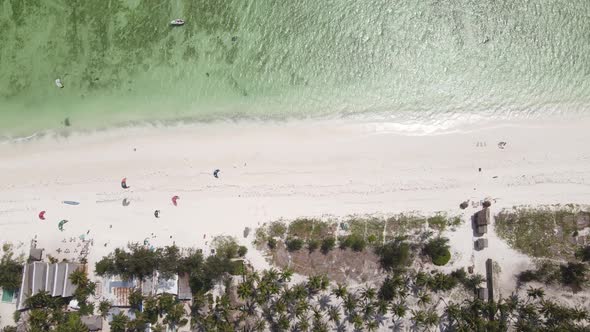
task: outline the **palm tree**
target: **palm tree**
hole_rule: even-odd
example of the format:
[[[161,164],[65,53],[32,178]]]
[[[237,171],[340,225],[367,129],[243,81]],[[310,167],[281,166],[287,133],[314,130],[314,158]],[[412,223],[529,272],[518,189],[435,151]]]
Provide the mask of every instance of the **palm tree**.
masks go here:
[[[426,312],[425,322],[424,320],[424,322],[426,326],[435,326],[437,325],[439,321],[439,317],[437,313],[433,310],[430,310]]]
[[[418,294],[418,298],[419,297],[417,304],[421,306],[424,306],[430,303],[431,301],[431,296],[426,292],[422,292]]]
[[[82,286],[84,286],[88,281],[87,275],[85,271],[81,269],[77,269],[71,273],[69,277],[69,278],[73,285]]]
[[[121,311],[119,314],[115,315],[112,316],[112,319],[109,325],[110,325],[111,332],[124,332],[126,331],[127,323],[129,322],[129,318],[124,314]]]
[[[176,305],[172,306],[172,308],[168,311],[166,316],[163,321],[164,324],[168,324],[173,331],[175,331],[177,327],[182,327],[188,324],[188,320],[184,317],[186,313],[183,303],[177,303]]]
[[[378,329],[379,325],[377,321],[375,320],[369,320],[366,325],[366,330],[369,331],[376,331]]]
[[[89,330],[88,329],[85,324],[81,321],[79,315],[77,314],[70,314],[64,323],[58,325],[55,331],[60,332],[86,332]]]
[[[306,299],[300,299],[295,305],[295,314],[296,316],[301,318],[302,316],[306,314],[310,307],[310,306]]]
[[[100,314],[103,319],[106,318],[111,307],[111,302],[107,300],[102,300],[104,301],[100,301],[98,311],[99,309]]]
[[[280,315],[277,321],[277,326],[280,330],[284,330],[284,331],[288,330],[290,326],[290,322],[287,316],[285,315]]]
[[[360,330],[362,329],[363,324],[363,320],[361,316],[357,313],[354,313],[351,318],[351,322],[352,322],[355,329]]]
[[[358,301],[355,296],[354,294],[350,294],[350,293],[345,297],[344,302],[345,313],[347,313],[347,315],[351,315],[354,311],[356,308]]]
[[[543,289],[530,287],[527,291],[528,298],[529,297],[533,299],[541,299],[543,298],[545,294]]]
[[[336,289],[335,287],[332,291],[332,294],[336,296],[339,299],[344,298],[347,294],[347,286],[342,284],[338,283]]]
[[[424,325],[426,321],[426,313],[422,310],[412,310],[412,315],[411,319],[415,326],[418,328]]]
[[[297,330],[303,332],[309,331],[310,327],[310,323],[309,322],[308,317],[303,316],[299,318],[299,320],[296,325]]]
[[[405,303],[401,302],[397,302],[399,303],[394,303],[391,305],[392,319],[393,323],[396,324],[398,320],[406,316],[407,310]]]
[[[369,287],[367,287],[361,291],[361,298],[366,302],[372,301],[375,297],[376,296],[376,292],[375,288]]]
[[[333,322],[334,322],[337,326],[340,321],[341,317],[340,315],[340,311],[339,307],[334,306],[330,306],[329,310],[328,311],[328,316],[329,320]]]
[[[284,282],[290,282],[294,273],[292,269],[288,268],[284,270],[280,275],[279,281]]]

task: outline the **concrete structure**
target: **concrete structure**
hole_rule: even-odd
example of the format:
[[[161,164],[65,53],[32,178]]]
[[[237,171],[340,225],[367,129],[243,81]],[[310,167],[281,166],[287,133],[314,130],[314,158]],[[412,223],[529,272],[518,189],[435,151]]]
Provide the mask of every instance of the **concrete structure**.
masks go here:
[[[101,331],[103,326],[103,321],[102,317],[98,316],[82,316],[81,319],[82,323],[87,327],[90,332],[99,331]]]
[[[18,310],[26,309],[24,304],[27,298],[37,294],[42,291],[47,291],[52,297],[71,297],[74,293],[76,287],[71,283],[70,278],[71,273],[83,267],[81,264],[65,262],[53,264],[42,262],[33,262],[24,266],[20,292],[17,305]]]

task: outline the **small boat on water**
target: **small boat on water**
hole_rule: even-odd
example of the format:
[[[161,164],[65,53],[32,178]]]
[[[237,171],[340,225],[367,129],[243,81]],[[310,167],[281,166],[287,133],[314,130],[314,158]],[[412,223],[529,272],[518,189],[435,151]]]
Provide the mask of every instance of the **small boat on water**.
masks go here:
[[[185,21],[181,19],[176,19],[170,22],[172,23],[169,23],[173,26],[181,26],[185,24]]]

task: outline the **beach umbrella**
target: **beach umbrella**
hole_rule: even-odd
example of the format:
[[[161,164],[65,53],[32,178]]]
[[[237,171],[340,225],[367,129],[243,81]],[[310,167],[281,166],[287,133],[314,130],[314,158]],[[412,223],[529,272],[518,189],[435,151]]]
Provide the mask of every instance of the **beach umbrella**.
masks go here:
[[[172,203],[175,205],[173,206],[177,206],[177,201],[179,198],[179,196],[176,196],[176,195],[172,197]]]
[[[68,220],[61,220],[58,224],[58,228],[61,232],[62,231],[64,230],[63,227],[67,222],[68,224]]]
[[[45,215],[46,211],[40,211],[38,215],[39,219],[44,220],[45,220]]]
[[[121,181],[121,186],[123,189],[127,189],[130,188],[127,184],[127,179],[125,178],[124,177]]]

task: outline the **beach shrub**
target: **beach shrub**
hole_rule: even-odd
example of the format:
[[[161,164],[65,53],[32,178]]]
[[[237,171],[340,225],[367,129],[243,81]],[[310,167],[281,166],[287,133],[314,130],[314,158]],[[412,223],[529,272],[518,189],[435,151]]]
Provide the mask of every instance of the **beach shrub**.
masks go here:
[[[307,241],[307,247],[310,253],[311,253],[318,249],[320,245],[320,244],[318,240],[311,239]]]
[[[15,326],[5,326],[2,330],[2,332],[17,332],[17,327]]]
[[[379,258],[380,263],[382,268],[387,271],[393,271],[402,270],[409,265],[410,261],[410,247],[403,237],[401,238],[397,238],[390,242],[376,248],[375,251]]]
[[[449,249],[448,240],[447,238],[438,237],[433,239],[432,239],[424,246],[423,250],[423,254],[429,256],[432,260],[433,264],[440,266],[445,265],[450,260],[451,256]]]
[[[576,257],[581,260],[585,262],[590,262],[590,245],[583,247],[578,249],[578,250],[576,253]]]
[[[243,257],[247,254],[248,250],[247,247],[243,246],[240,246],[238,249],[238,255],[239,257]]]
[[[329,237],[322,240],[321,248],[321,252],[324,254],[326,254],[330,251],[334,249],[335,245],[335,240],[333,237]]]
[[[13,253],[9,245],[4,245],[4,253],[0,261],[0,288],[13,291],[19,289],[22,277],[23,264],[17,260],[13,259]]]
[[[374,234],[372,234],[367,237],[367,242],[370,244],[374,244],[377,240],[377,236]]]
[[[213,239],[212,244],[216,251],[216,255],[221,257],[225,257],[229,259],[238,257],[239,246],[234,238],[229,236],[218,236]]]
[[[582,263],[568,262],[567,265],[560,265],[561,279],[562,284],[566,285],[571,287],[573,291],[579,291],[586,284],[587,280],[586,273],[588,269],[586,265]]]
[[[363,250],[366,246],[366,242],[365,241],[360,235],[356,234],[352,234],[342,239],[341,240],[340,245],[340,249],[343,249],[350,248],[355,251],[359,252]]]
[[[277,241],[273,238],[269,238],[267,242],[267,245],[269,249],[273,250],[275,249],[277,245]]]
[[[272,237],[277,237],[281,238],[285,235],[287,228],[285,222],[275,221],[270,224],[269,229],[269,235]]]
[[[299,250],[303,247],[303,240],[296,238],[290,238],[286,240],[286,246],[288,251],[291,252]]]

